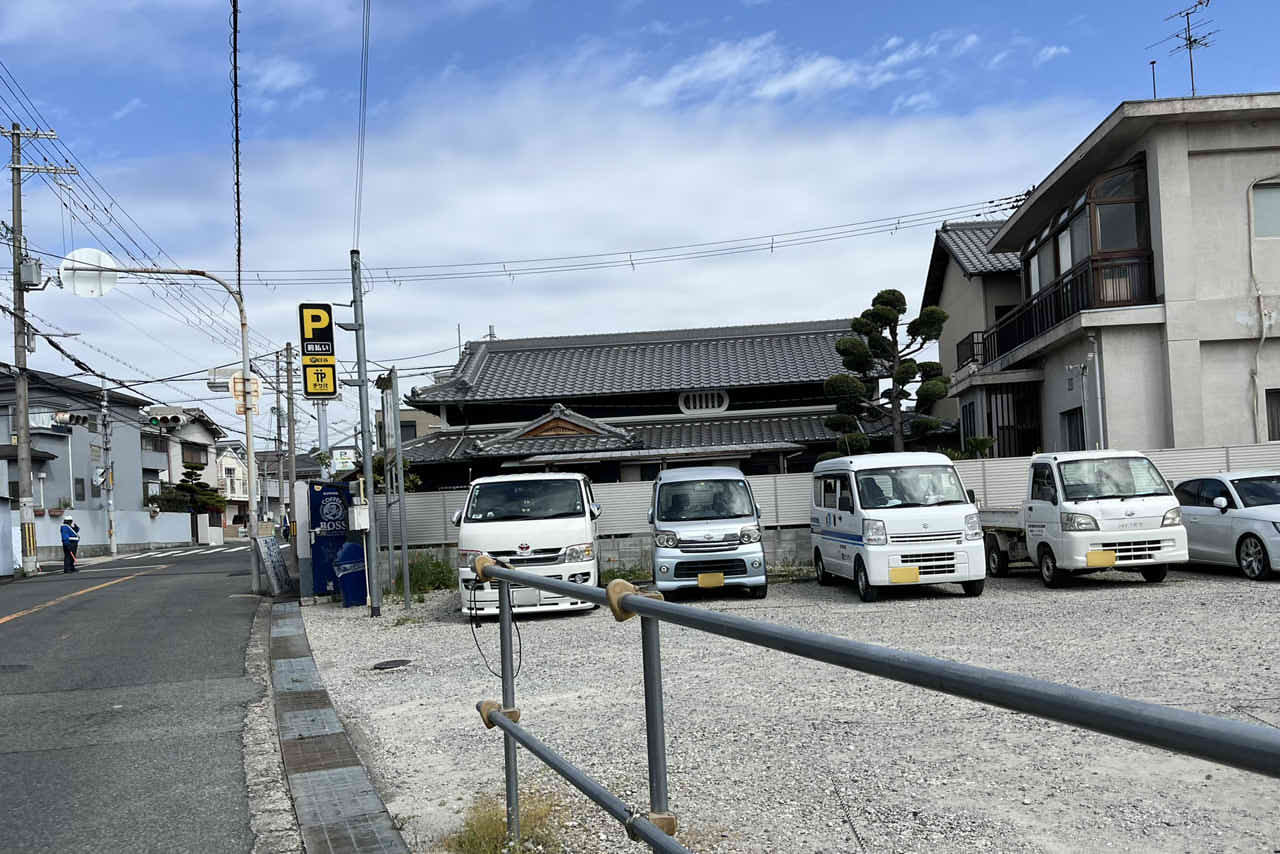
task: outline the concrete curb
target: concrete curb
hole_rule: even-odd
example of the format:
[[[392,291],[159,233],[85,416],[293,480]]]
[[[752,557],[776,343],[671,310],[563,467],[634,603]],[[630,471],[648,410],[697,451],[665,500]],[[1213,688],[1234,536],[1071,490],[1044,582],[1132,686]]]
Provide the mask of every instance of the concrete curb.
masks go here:
[[[380,854],[408,854],[408,850],[352,746],[322,682],[310,650],[298,602],[273,604],[269,648],[272,686],[284,769],[301,831],[304,849],[311,854],[373,852]]]

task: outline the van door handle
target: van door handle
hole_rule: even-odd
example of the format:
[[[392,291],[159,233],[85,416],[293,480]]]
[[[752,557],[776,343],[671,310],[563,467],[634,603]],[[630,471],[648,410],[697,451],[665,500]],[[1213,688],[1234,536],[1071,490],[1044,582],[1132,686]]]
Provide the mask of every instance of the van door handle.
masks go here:
[[[1030,512],[1034,511],[1034,507],[1032,506],[1028,506],[1027,509]]]

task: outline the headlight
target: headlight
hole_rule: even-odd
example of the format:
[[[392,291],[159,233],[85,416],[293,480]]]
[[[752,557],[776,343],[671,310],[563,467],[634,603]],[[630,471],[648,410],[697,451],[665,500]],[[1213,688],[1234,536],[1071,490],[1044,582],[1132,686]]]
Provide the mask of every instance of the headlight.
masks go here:
[[[657,531],[655,535],[655,543],[658,548],[675,548],[678,544],[678,537],[676,533],[665,531]]]
[[[568,546],[566,550],[565,557],[566,562],[580,562],[592,559],[594,552],[592,543],[586,543]]]
[[[970,540],[981,539],[983,535],[981,527],[979,514],[975,513],[966,515],[965,520],[965,538]]]
[[[761,539],[761,534],[758,526],[745,526],[740,531],[739,538],[741,543],[745,544],[752,543],[758,543]]]
[[[883,545],[887,544],[887,530],[884,522],[880,520],[870,519],[864,519],[863,528],[863,540],[865,545]]]
[[[463,567],[472,568],[475,559],[483,552],[477,550],[467,550],[459,549],[457,553],[458,557],[458,565]]]
[[[473,591],[479,589],[486,589],[485,584],[487,583],[480,581],[473,576],[473,577],[461,579],[462,586],[468,591]]]
[[[1164,514],[1161,525],[1164,526],[1177,526],[1183,523],[1182,513],[1180,507],[1175,507]]]
[[[1064,512],[1060,514],[1060,518],[1061,526],[1064,531],[1094,531],[1099,529],[1098,524],[1095,518],[1087,514],[1071,513]]]

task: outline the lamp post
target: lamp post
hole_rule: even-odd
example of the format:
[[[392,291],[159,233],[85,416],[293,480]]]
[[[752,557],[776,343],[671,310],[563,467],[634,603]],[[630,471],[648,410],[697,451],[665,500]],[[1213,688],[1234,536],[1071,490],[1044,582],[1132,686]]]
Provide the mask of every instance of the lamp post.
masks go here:
[[[114,275],[108,283],[100,274],[176,275],[202,277],[213,281],[225,289],[237,305],[240,323],[242,380],[245,384],[244,418],[248,475],[248,529],[250,541],[251,586],[253,594],[262,592],[256,542],[258,534],[256,495],[257,479],[252,414],[248,393],[251,383],[247,318],[242,294],[218,276],[202,270],[177,268],[128,268],[84,263],[74,259],[74,253],[60,266],[60,276],[70,277],[72,290],[79,293],[80,289],[75,286],[76,274],[93,276],[93,287],[86,288],[88,296],[101,296],[114,285]]]

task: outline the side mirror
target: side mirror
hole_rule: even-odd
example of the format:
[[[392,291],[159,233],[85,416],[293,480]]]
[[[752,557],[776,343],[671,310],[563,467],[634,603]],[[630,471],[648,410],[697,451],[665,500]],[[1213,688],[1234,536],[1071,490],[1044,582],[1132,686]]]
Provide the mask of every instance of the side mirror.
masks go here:
[[[1224,497],[1220,496],[1213,499],[1212,505],[1224,514],[1228,508],[1228,500]]]
[[[972,489],[966,489],[966,496],[969,503],[973,504],[977,504],[975,491]]]
[[[599,518],[602,512],[601,506],[597,503],[592,502],[589,506],[590,515],[593,520]]]
[[[651,507],[648,511],[647,519],[650,525],[654,524],[655,517],[654,515],[654,511]]]
[[[463,511],[460,509],[455,511],[451,518],[452,525],[456,527],[460,525],[462,518]]]

